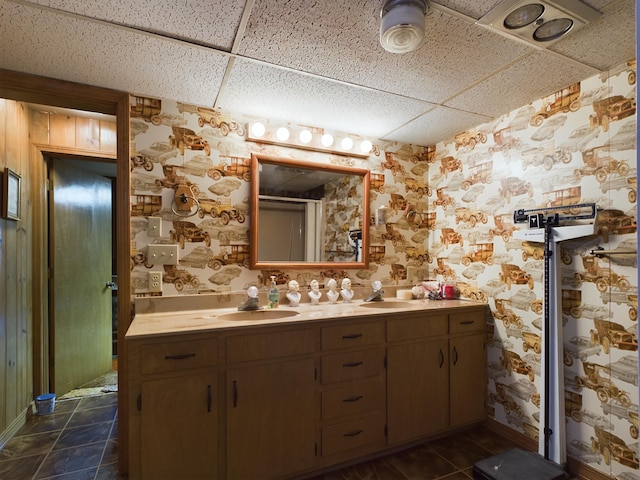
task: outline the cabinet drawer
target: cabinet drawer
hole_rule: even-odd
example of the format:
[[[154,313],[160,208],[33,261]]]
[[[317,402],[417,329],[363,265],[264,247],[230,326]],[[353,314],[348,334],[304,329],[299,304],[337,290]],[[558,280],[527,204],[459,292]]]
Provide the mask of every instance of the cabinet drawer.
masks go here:
[[[478,311],[474,311],[463,313],[449,314],[449,330],[451,335],[458,334],[475,332],[486,331],[487,325],[485,311],[482,310]]]
[[[414,314],[407,318],[390,319],[387,323],[387,338],[389,342],[408,340],[436,336],[447,335],[448,331],[448,319],[446,314],[432,314],[425,312],[418,314]]]
[[[338,382],[370,377],[380,374],[384,368],[384,350],[380,348],[346,352],[338,354],[326,355],[322,357],[322,384],[328,384]]]
[[[376,442],[385,442],[385,418],[383,412],[377,412],[372,414],[338,424],[325,427],[322,430],[322,454],[326,456],[355,448]]]
[[[384,342],[384,326],[383,322],[371,322],[367,323],[359,323],[327,327],[321,328],[322,350],[330,350],[353,347],[364,346],[377,345]]]
[[[288,331],[232,336],[228,337],[226,341],[228,363],[274,358],[314,353],[315,349],[316,329],[305,329]]]
[[[151,374],[197,368],[216,365],[218,352],[217,345],[217,339],[213,339],[184,341],[176,342],[166,342],[157,344],[143,345],[141,348],[142,361],[141,370],[142,374]]]
[[[384,410],[385,398],[385,389],[382,381],[377,381],[351,386],[327,390],[322,393],[322,419],[327,420],[377,410]]]

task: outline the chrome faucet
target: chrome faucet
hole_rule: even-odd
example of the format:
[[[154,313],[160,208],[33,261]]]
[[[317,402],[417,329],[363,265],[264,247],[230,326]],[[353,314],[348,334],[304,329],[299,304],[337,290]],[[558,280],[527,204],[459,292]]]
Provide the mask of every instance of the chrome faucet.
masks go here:
[[[250,286],[247,290],[247,294],[248,298],[246,302],[242,306],[238,307],[238,311],[248,311],[259,310],[263,309],[258,302],[258,295],[259,291],[256,286]]]
[[[380,302],[385,300],[382,297],[384,291],[382,288],[382,283],[379,281],[373,281],[372,284],[372,293],[368,297],[363,300],[366,302]]]

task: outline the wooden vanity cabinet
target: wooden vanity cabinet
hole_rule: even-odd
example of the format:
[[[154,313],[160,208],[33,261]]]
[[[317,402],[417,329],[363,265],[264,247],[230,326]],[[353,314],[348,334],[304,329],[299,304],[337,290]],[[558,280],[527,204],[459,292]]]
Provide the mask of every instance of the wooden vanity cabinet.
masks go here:
[[[448,425],[449,387],[448,318],[446,314],[430,315],[412,314],[405,316],[400,315],[391,317],[387,322],[387,339],[389,343],[387,350],[388,441],[391,446],[425,437],[445,430]]]
[[[389,445],[395,445],[430,436],[457,427],[482,421],[486,416],[486,322],[484,309],[449,314],[415,313],[390,317],[387,322],[387,377],[388,433]]]
[[[150,479],[155,480],[183,478],[219,478],[219,460],[218,453],[220,417],[219,398],[218,346],[216,337],[181,336],[177,341],[174,337],[153,338],[131,343],[129,348],[130,376],[130,478]]]
[[[230,336],[226,339],[228,367],[226,371],[226,479],[262,479],[281,478],[312,469],[316,463],[318,398],[316,393],[317,359],[313,357],[317,343],[317,328],[302,329]]]
[[[486,344],[487,340],[486,311],[484,309],[467,313],[459,313],[449,314],[450,338],[449,342],[450,374],[450,427],[454,428],[482,421],[486,418],[487,377]]]
[[[176,377],[146,381],[141,384],[143,406],[141,410],[141,471],[144,472],[143,478],[154,479],[201,478],[214,479],[218,478],[218,409],[217,405],[218,375],[214,373],[200,373]]]
[[[376,315],[263,326],[129,337],[130,479],[285,479],[311,475],[314,471],[373,455],[462,426],[478,423],[485,418],[486,378],[486,307],[474,307]]]
[[[321,366],[321,464],[325,466],[357,457],[373,451],[384,449],[386,445],[385,426],[386,422],[385,379],[385,325],[382,320],[374,321],[330,324],[321,328],[322,349]]]

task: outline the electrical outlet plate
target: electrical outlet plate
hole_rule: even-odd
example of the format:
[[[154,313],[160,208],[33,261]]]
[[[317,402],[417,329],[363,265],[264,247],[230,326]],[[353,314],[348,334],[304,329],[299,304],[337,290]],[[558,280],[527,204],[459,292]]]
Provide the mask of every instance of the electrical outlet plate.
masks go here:
[[[149,264],[160,265],[177,265],[179,260],[178,245],[166,244],[150,244],[147,248],[147,261]]]
[[[162,292],[162,271],[150,271],[148,274],[148,292],[153,293],[158,293]]]
[[[147,235],[150,237],[162,237],[162,218],[158,217],[148,217]]]

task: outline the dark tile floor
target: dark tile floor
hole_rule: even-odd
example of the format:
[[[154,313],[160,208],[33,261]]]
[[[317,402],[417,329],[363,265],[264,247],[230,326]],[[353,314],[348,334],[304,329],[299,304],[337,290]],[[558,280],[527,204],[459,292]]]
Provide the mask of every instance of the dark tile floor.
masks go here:
[[[54,480],[118,480],[117,465],[117,392],[87,398],[56,401],[53,414],[39,416],[34,414],[0,452],[0,479],[7,480],[47,479]]]
[[[40,416],[34,415],[0,453],[0,479],[7,480],[47,479],[52,480],[119,480],[117,469],[117,393],[78,399],[58,401],[52,414]],[[502,437],[486,429],[479,428],[422,444],[398,453],[315,477],[314,480],[466,480],[472,478],[472,466],[475,462],[515,447]]]
[[[410,448],[401,452],[316,477],[312,480],[467,480],[472,478],[472,467],[475,462],[513,448],[513,444],[507,441],[502,437],[484,428],[477,428],[470,431],[459,433]]]

